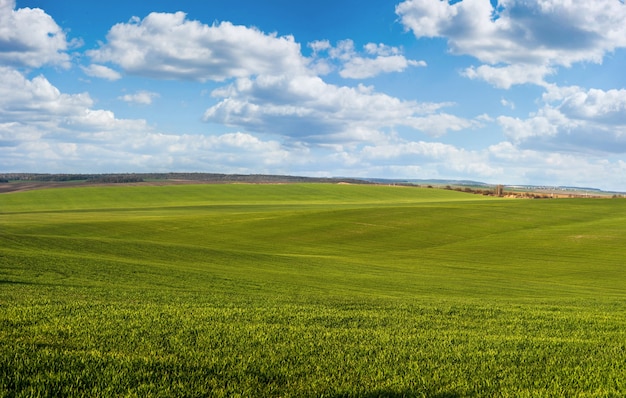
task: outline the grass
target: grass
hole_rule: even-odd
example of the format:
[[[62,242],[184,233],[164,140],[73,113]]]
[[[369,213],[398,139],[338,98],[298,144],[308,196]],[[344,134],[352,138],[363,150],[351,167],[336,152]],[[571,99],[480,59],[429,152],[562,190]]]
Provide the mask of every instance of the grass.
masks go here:
[[[292,184],[288,185],[202,185],[147,187],[97,187],[42,190],[0,195],[0,396],[232,396],[363,397],[386,396],[447,397],[483,396],[528,397],[577,396],[617,397],[626,394],[626,204],[621,200],[502,200],[442,190],[356,185]]]

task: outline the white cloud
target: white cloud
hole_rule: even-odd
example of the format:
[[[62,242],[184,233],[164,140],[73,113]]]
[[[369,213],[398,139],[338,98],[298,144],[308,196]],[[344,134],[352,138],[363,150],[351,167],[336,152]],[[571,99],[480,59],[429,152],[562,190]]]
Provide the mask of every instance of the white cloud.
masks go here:
[[[185,134],[163,134],[147,129],[130,133],[126,131],[111,131],[93,135],[91,140],[48,139],[26,140],[22,136],[17,144],[0,146],[0,170],[18,170],[24,172],[67,172],[67,170],[77,170],[81,172],[149,172],[178,170],[195,172],[205,170],[212,172],[237,173],[275,173],[281,170],[285,173],[294,168],[311,162],[308,151],[297,148],[284,148],[279,142],[270,140],[266,141],[245,133],[229,133],[212,136]],[[0,123],[0,144],[2,141],[3,128]],[[97,136],[101,141],[94,141]]]
[[[515,109],[515,103],[504,98],[502,98],[500,102],[501,102],[502,106],[509,108],[513,110]]]
[[[113,112],[108,110],[101,110],[85,109],[79,114],[72,115],[66,119],[66,121],[58,126],[70,129],[74,131],[79,130],[79,134],[73,135],[79,139],[103,142],[114,135],[119,134],[132,134],[138,132],[142,132],[152,130],[143,119],[118,119]]]
[[[345,78],[360,79],[373,77],[381,73],[400,72],[410,66],[426,66],[426,62],[422,61],[407,60],[403,55],[394,55],[392,56],[379,56],[375,58],[370,58],[354,57],[344,64],[343,68],[340,72],[340,76]]]
[[[526,141],[532,137],[556,137],[559,131],[559,126],[566,126],[568,121],[556,110],[548,108],[533,115],[528,119],[524,120],[519,118],[506,116],[501,116],[496,119],[503,129],[506,135],[516,143],[520,143]]]
[[[353,40],[342,40],[337,43],[336,47],[332,47],[328,41],[317,41],[308,44],[314,50],[312,65],[317,66],[317,70],[324,74],[328,73],[332,68],[332,61],[338,61],[339,73],[341,77],[352,79],[364,79],[374,77],[382,73],[402,72],[409,67],[426,66],[426,61],[421,61],[409,60],[403,55],[400,48],[386,45],[381,43],[369,43],[364,46],[364,54],[359,54],[355,49]],[[328,53],[328,58],[323,58],[324,53]],[[323,70],[318,66],[323,66]]]
[[[514,85],[531,83],[529,84],[546,85],[543,80],[546,76],[554,73],[554,69],[541,65],[536,65],[517,64],[501,67],[495,67],[488,65],[482,65],[476,68],[472,66],[464,70],[462,74],[471,79],[481,79],[498,88],[507,89]]]
[[[365,146],[361,151],[341,155],[345,165],[355,171],[352,175],[372,176],[377,175],[384,176],[393,175],[402,178],[421,178],[430,179],[437,178],[472,179],[492,183],[550,185],[570,185],[596,187],[607,189],[618,189],[626,183],[626,163],[621,160],[610,161],[603,158],[587,157],[555,151],[542,151],[520,148],[510,142],[502,142],[483,149],[470,150],[447,144],[436,142],[412,141],[399,140],[378,145]],[[601,176],[612,175],[611,181],[603,180]]]
[[[308,45],[314,52],[315,53],[331,49],[332,47],[329,41],[327,40],[319,40],[312,42],[308,43]]]
[[[65,33],[50,16],[40,9],[22,8],[15,10],[15,0],[0,0],[0,63],[17,67],[25,67],[36,68],[46,64],[50,64],[68,67],[70,58],[66,51],[68,47]]]
[[[24,172],[66,172],[73,169],[79,172],[143,171],[147,172],[179,170],[226,172],[273,172],[287,165],[305,164],[309,159],[308,148],[292,146],[287,150],[280,142],[273,140],[262,140],[250,134],[237,132],[218,135],[166,134],[157,132],[142,119],[119,119],[111,110],[93,109],[93,101],[87,93],[73,94],[64,94],[43,76],[30,79],[16,69],[0,67],[0,127],[0,170],[14,170]]]
[[[582,89],[565,97],[559,108],[562,113],[571,118],[599,122],[608,125],[626,127],[626,89],[612,89],[607,91],[596,89],[590,89],[586,91]]]
[[[499,87],[506,88],[513,84],[528,83],[541,83],[544,77],[552,72],[555,66],[569,67],[574,63],[584,61],[600,63],[605,54],[626,45],[626,5],[620,0],[575,1],[567,0],[501,0],[495,9],[489,0],[463,0],[452,4],[446,1],[434,0],[407,0],[397,5],[396,11],[405,27],[413,31],[416,37],[445,37],[452,53],[470,55],[491,66],[467,69],[465,73],[468,77],[482,78]],[[530,73],[524,73],[522,69],[506,67],[510,65],[534,66]]]
[[[427,178],[437,178],[432,176],[448,176],[453,175],[457,178],[467,177],[489,179],[502,175],[503,169],[489,164],[487,153],[479,151],[470,151],[447,144],[435,142],[420,142],[400,141],[388,143],[384,145],[370,146],[365,147],[362,152],[363,158],[371,160],[393,159],[397,166],[406,165],[421,166],[429,169],[430,176],[423,176]]]
[[[88,51],[88,55],[96,62],[110,62],[118,65],[131,74],[167,79],[181,79],[202,81],[213,80],[220,81],[234,77],[243,77],[265,73],[303,73],[307,61],[300,55],[300,47],[291,36],[278,37],[274,34],[268,35],[256,29],[224,22],[211,26],[186,19],[186,14],[182,12],[172,13],[152,13],[143,19],[133,18],[130,22],[118,24],[112,27],[107,35],[107,41],[99,49]]]
[[[400,54],[400,49],[396,47],[386,45],[382,43],[369,43],[364,45],[364,49],[368,54],[384,56],[391,56]]]
[[[118,97],[120,99],[126,102],[147,105],[151,104],[154,98],[158,98],[160,95],[157,93],[142,90],[137,92],[133,94],[128,94]]]
[[[42,75],[36,77],[30,80],[17,70],[0,66],[0,74],[4,77],[0,81],[0,124],[14,126],[16,133],[13,137],[16,142],[23,140],[23,144],[30,143],[34,140],[48,140],[69,143],[80,141],[102,141],[105,134],[114,131],[124,134],[148,129],[145,121],[139,120],[117,119],[111,111],[92,109],[93,101],[87,93],[71,94],[62,93]]]
[[[271,140],[265,141],[246,133],[237,132],[218,135],[169,134],[149,132],[145,134],[126,137],[120,137],[121,141],[112,147],[126,153],[131,157],[136,157],[138,152],[144,154],[145,160],[135,167],[148,171],[159,170],[209,170],[217,172],[249,172],[254,169],[258,172],[268,171],[275,167],[281,167],[285,164],[296,165],[307,160],[306,151],[286,150],[279,142]]]
[[[60,117],[70,116],[90,107],[93,103],[88,94],[84,93],[71,95],[63,94],[45,78],[41,75],[29,80],[20,72],[12,68],[0,67],[0,105],[0,121],[21,122],[53,123]]]
[[[405,101],[380,93],[373,92],[371,87],[360,86],[356,88],[342,87],[328,84],[318,77],[301,75],[293,77],[281,76],[260,76],[255,79],[240,79],[233,84],[213,92],[214,96],[224,99],[207,110],[204,117],[206,121],[225,124],[250,131],[280,135],[293,140],[318,144],[327,143],[349,144],[359,142],[377,142],[386,139],[384,131],[397,126],[406,126],[433,135],[440,135],[450,130],[458,130],[475,126],[474,122],[444,113],[435,113],[450,103],[419,103],[412,101]]]
[[[122,77],[120,73],[108,67],[101,65],[96,64],[92,64],[86,67],[81,67],[84,72],[89,76],[106,79],[112,81],[118,80]]]
[[[586,90],[576,86],[566,87],[550,86],[544,97],[545,104],[539,111],[524,119],[502,116],[497,119],[506,134],[516,143],[528,148],[558,150],[566,152],[574,152],[591,154],[602,153],[626,153],[626,94],[626,90],[610,90],[606,91],[597,89]]]
[[[608,190],[615,189],[620,190],[626,183],[626,163],[621,160],[612,161],[599,157],[583,157],[578,154],[522,149],[509,142],[503,142],[488,147],[489,160],[494,166],[501,165],[506,168],[506,173],[503,177],[506,184],[531,184],[535,185],[597,187]],[[610,180],[606,180],[603,176],[611,176]]]
[[[445,134],[449,131],[458,131],[475,128],[480,126],[479,118],[476,120],[470,120],[446,113],[435,113],[414,119],[412,123],[406,125],[422,131],[432,136],[441,136]]]

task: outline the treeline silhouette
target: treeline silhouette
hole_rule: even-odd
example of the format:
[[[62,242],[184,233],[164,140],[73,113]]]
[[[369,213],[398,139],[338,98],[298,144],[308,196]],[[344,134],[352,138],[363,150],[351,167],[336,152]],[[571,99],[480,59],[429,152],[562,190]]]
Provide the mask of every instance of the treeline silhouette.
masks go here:
[[[230,174],[208,173],[187,173],[173,172],[171,173],[123,173],[101,174],[56,174],[34,173],[8,173],[0,174],[0,182],[19,181],[60,182],[79,181],[97,183],[128,183],[152,181],[172,180],[177,181],[195,181],[219,183],[236,182],[259,183],[279,183],[302,182],[331,182],[336,183],[341,182],[359,184],[369,184],[370,182],[363,180],[351,178],[329,177],[330,178],[280,175],[250,174]]]

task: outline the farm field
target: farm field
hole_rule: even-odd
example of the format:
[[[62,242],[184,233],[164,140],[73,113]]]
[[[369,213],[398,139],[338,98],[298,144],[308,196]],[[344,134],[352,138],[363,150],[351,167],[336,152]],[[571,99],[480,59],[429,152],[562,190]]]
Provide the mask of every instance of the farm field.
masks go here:
[[[60,396],[367,397],[623,397],[626,393],[626,199],[519,200],[492,198],[446,190],[366,185],[302,184],[217,184],[209,185],[81,187],[27,191],[0,195],[0,397]]]

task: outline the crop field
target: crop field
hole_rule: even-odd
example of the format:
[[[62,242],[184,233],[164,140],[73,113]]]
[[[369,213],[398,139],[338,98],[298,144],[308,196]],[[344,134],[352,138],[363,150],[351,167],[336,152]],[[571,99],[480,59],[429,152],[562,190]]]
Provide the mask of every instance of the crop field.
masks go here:
[[[382,186],[318,184],[217,184],[205,185],[82,187],[35,190],[0,195],[0,397],[72,396],[311,397],[626,397],[626,199],[515,200],[486,197],[445,190]]]

